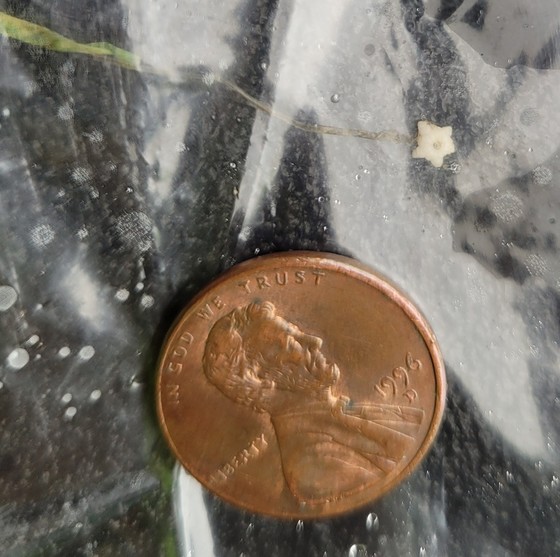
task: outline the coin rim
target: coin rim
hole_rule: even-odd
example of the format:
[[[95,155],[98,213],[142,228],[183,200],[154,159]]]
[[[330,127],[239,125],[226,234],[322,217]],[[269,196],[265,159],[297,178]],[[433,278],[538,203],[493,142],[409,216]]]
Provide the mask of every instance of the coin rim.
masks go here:
[[[400,290],[391,280],[369,266],[350,257],[326,252],[288,251],[258,256],[235,265],[214,279],[191,300],[175,319],[164,340],[157,364],[156,389],[156,407],[159,426],[168,445],[183,468],[213,494],[237,508],[251,512],[282,519],[314,519],[331,517],[355,511],[378,500],[410,476],[424,458],[435,440],[441,424],[445,408],[447,385],[443,358],[434,333],[423,314]],[[348,505],[331,504],[337,508],[328,510],[331,505],[325,504],[320,512],[285,513],[259,509],[241,502],[209,487],[204,479],[193,475],[174,443],[165,421],[161,392],[163,364],[171,347],[171,340],[176,331],[194,310],[197,303],[225,282],[240,274],[253,270],[263,272],[278,261],[287,261],[292,265],[313,266],[345,274],[372,286],[385,295],[404,311],[421,335],[430,354],[434,370],[436,388],[433,417],[427,432],[416,453],[398,475],[372,495],[368,500]],[[348,497],[350,503],[354,497]]]

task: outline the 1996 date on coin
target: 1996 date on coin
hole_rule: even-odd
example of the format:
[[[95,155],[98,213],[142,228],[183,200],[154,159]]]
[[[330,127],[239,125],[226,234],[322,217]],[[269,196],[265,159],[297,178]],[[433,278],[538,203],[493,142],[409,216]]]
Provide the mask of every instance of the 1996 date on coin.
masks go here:
[[[392,284],[352,259],[322,253],[292,252],[258,258],[234,267],[204,290],[180,316],[168,337],[160,358],[157,383],[157,409],[162,430],[173,452],[185,468],[206,487],[229,502],[251,511],[286,518],[324,517],[348,511],[380,497],[407,476],[421,460],[434,439],[444,410],[446,383],[442,359],[433,334],[418,310]]]

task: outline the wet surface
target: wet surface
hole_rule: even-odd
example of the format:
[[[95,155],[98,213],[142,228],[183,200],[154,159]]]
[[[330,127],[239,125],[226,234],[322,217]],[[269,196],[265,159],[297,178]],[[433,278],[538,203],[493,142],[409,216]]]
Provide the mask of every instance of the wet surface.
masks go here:
[[[108,59],[51,50],[0,36],[0,363],[0,547],[3,555],[246,555],[557,555],[560,494],[558,409],[560,405],[558,239],[560,125],[557,107],[558,11],[554,2],[435,1],[341,2],[325,10],[323,3],[250,0],[222,3],[48,2],[2,1],[0,10],[84,43],[107,41],[137,54],[151,71],[128,70]],[[351,255],[380,270],[411,296],[433,326],[447,363],[450,388],[444,425],[432,453],[406,483],[376,503],[340,519],[300,523],[276,521],[243,513],[220,502],[173,468],[155,425],[152,387],[157,352],[169,326],[188,299],[226,267],[255,255],[288,249],[326,250]],[[456,152],[446,157],[442,169],[411,156],[413,145],[352,137],[347,130],[390,131],[414,137],[421,119],[452,128]]]

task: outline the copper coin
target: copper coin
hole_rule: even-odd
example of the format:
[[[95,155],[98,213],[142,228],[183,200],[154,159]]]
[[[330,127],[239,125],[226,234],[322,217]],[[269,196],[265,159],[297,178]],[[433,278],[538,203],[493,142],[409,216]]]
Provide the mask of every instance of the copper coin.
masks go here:
[[[446,388],[443,362],[433,334],[418,310],[390,283],[352,259],[322,253],[292,252],[257,258],[234,267],[199,294],[178,319],[166,341],[159,364],[157,405],[162,431],[180,463],[207,488],[233,504],[255,512],[286,518],[314,518],[342,513],[372,501],[399,483],[417,466],[434,439],[443,414]]]

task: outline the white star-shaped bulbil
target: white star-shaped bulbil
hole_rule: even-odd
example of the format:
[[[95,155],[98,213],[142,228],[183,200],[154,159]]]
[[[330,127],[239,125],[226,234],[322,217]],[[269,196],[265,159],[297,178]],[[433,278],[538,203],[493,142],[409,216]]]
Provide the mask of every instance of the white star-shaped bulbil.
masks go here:
[[[443,164],[444,157],[455,152],[456,150],[452,137],[452,127],[448,126],[440,127],[433,123],[428,121],[419,121],[418,125],[417,146],[412,153],[412,158],[423,158],[430,162],[434,167],[441,168]]]

